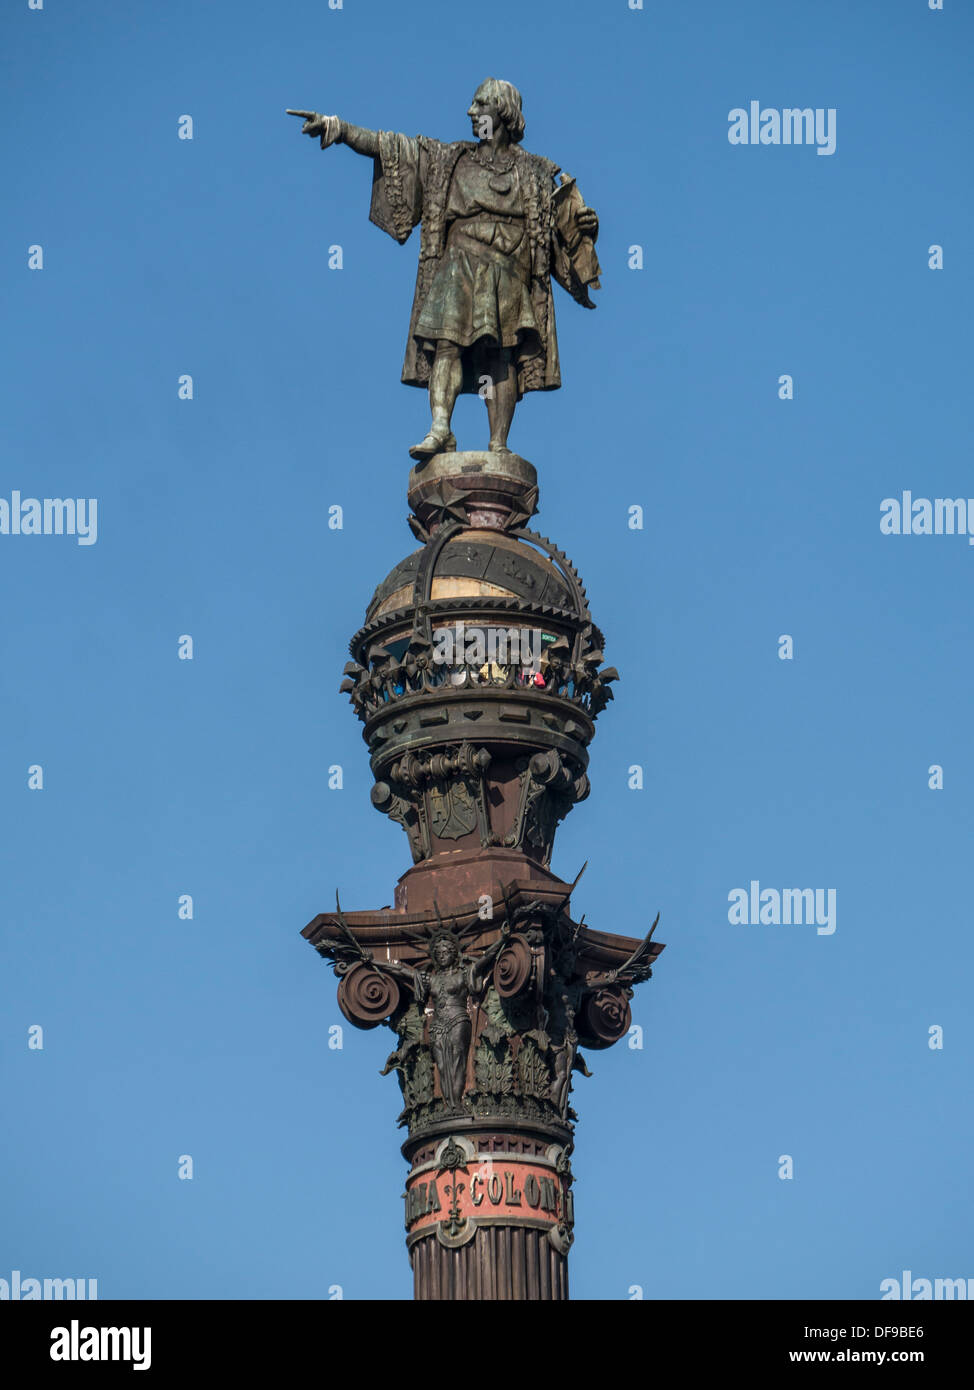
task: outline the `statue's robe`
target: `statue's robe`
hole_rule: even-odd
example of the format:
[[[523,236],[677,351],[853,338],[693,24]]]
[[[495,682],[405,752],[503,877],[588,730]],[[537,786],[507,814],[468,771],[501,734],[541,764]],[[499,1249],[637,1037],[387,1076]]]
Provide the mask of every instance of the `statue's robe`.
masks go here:
[[[430,306],[430,291],[446,252],[450,221],[450,191],[457,164],[465,153],[479,148],[474,141],[443,143],[424,136],[413,137],[379,131],[379,154],[375,157],[370,219],[399,243],[404,243],[417,223],[421,224],[419,264],[402,375],[404,384],[427,387],[436,347],[428,332],[416,332],[421,316],[434,317],[436,306]],[[561,384],[551,285],[552,275],[580,302],[592,307],[569,250],[581,240],[573,223],[573,210],[582,204],[579,198],[557,204],[555,179],[559,166],[516,145],[509,148],[516,162],[527,245],[522,249],[533,324],[529,340],[514,353],[519,398],[527,391],[557,389]],[[476,365],[465,354],[463,391],[476,393],[479,388]]]

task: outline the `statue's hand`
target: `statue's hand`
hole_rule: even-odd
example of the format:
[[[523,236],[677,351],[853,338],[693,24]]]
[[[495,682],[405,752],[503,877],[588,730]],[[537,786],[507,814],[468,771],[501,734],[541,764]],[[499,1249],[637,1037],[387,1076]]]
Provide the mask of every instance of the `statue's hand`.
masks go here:
[[[594,209],[584,206],[576,215],[576,224],[580,232],[594,240],[598,237],[599,223],[598,216]]]
[[[340,118],[309,111],[287,109],[286,113],[303,118],[302,132],[312,137],[319,136],[321,149],[327,148],[338,139],[341,128]]]

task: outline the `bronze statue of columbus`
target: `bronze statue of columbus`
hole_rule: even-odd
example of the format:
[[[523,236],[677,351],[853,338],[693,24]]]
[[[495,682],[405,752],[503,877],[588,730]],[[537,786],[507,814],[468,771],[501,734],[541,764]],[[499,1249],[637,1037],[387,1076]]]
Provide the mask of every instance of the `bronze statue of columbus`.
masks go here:
[[[489,450],[505,451],[516,404],[527,391],[556,389],[561,385],[551,284],[552,277],[582,305],[593,308],[588,289],[599,288],[599,267],[593,244],[598,234],[598,215],[583,203],[574,180],[565,176],[556,184],[557,164],[520,148],[525,128],[520,93],[509,83],[491,77],[480,85],[468,110],[476,141],[441,142],[431,138],[365,129],[317,112],[288,110],[303,119],[302,133],[319,138],[322,149],[338,142],[374,160],[370,220],[402,244],[421,223],[420,259],[401,381],[429,389],[432,421],[428,435],[408,451],[418,461],[457,447],[450,422],[458,395],[467,392],[485,397],[490,431]]]

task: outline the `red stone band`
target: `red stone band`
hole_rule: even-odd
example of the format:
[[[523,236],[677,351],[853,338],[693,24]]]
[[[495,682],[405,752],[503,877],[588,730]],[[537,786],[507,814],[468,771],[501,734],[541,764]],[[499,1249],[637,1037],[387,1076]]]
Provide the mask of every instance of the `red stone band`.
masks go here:
[[[566,1190],[563,1179],[551,1165],[511,1157],[483,1156],[454,1171],[436,1168],[432,1165],[411,1175],[407,1181],[405,1200],[406,1229],[411,1236],[442,1223],[448,1226],[451,1221],[484,1218],[523,1220],[554,1226],[572,1226],[572,1195]]]

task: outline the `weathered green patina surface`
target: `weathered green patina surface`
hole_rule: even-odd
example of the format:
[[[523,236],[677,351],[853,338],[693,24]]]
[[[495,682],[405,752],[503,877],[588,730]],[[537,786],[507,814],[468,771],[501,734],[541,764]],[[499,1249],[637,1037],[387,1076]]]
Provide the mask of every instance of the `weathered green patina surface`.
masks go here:
[[[416,224],[421,226],[419,264],[402,374],[404,383],[429,389],[432,419],[429,435],[409,451],[419,461],[457,446],[450,423],[459,393],[481,394],[487,403],[491,450],[504,452],[516,404],[528,391],[558,389],[561,381],[551,284],[553,278],[586,307],[594,307],[587,291],[598,287],[599,265],[593,248],[599,225],[595,212],[584,205],[572,178],[557,184],[558,165],[519,147],[524,131],[520,94],[508,83],[489,78],[478,90],[468,111],[477,141],[442,142],[428,137],[362,129],[338,118],[305,111],[289,112],[304,118],[303,132],[319,138],[322,148],[340,142],[375,161],[370,219],[398,242],[405,243]]]

